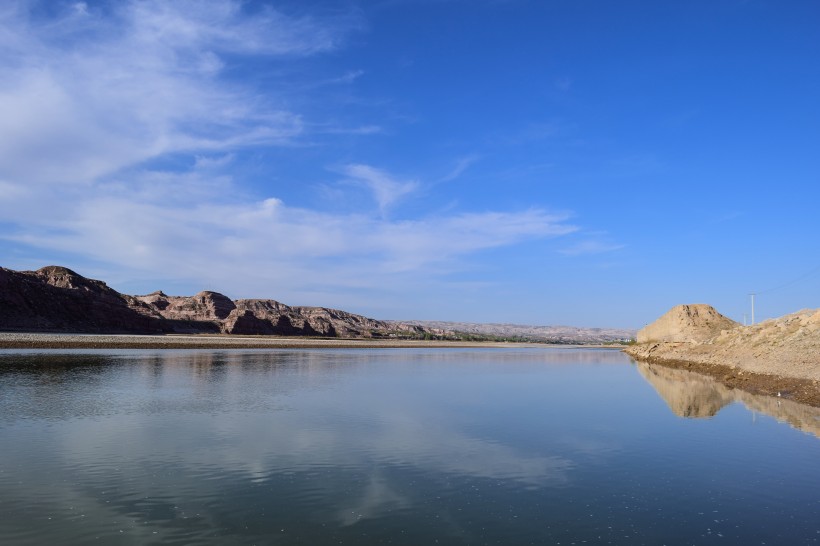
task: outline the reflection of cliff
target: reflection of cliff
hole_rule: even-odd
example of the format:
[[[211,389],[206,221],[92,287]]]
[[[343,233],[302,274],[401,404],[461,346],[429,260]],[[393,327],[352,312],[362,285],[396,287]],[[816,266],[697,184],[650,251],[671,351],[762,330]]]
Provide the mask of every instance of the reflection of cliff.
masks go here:
[[[680,369],[673,369],[641,362],[635,362],[639,372],[656,390],[676,415],[683,417],[703,418],[715,415],[721,408],[735,401],[742,402],[749,410],[769,415],[780,421],[788,423],[792,426],[820,437],[820,408],[813,407],[777,397],[758,395],[737,389],[730,389],[722,384],[706,376]]]

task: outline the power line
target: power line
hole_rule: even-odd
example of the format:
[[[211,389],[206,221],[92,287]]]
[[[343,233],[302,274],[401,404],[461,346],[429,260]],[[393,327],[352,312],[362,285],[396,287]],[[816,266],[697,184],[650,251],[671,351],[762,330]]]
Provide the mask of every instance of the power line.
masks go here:
[[[809,278],[820,272],[820,265],[811,269],[807,272],[787,282],[762,291],[758,291],[753,293],[749,293],[751,300],[751,324],[755,324],[755,296],[765,294],[771,293],[793,285]],[[746,315],[744,315],[744,326],[746,322]]]
[[[787,287],[797,283],[810,277],[819,272],[820,272],[820,266],[817,266],[806,273],[798,277],[778,286],[773,287],[766,290],[756,292],[756,294],[764,294],[776,291]]]

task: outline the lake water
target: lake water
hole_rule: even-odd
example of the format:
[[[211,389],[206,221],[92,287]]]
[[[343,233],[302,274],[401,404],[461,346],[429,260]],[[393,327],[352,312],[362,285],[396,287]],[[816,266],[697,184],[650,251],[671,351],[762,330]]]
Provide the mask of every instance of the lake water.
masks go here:
[[[313,350],[0,352],[0,544],[408,544],[804,545],[820,543],[820,411],[791,402],[730,391],[701,376],[634,363],[618,351],[565,349],[405,349],[399,350]]]

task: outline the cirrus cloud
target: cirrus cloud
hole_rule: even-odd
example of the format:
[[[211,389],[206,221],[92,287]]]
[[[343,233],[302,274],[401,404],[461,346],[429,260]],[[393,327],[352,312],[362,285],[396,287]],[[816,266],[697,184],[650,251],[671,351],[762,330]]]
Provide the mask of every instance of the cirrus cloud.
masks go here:
[[[113,279],[156,278],[158,273],[184,284],[217,286],[236,296],[275,296],[295,300],[314,292],[339,294],[366,288],[374,293],[400,286],[407,289],[464,267],[463,258],[476,252],[535,239],[561,236],[576,231],[567,213],[552,213],[538,206],[516,211],[453,211],[393,219],[391,212],[425,186],[423,177],[406,179],[364,162],[349,162],[341,170],[350,185],[369,191],[375,204],[341,212],[288,204],[272,186],[261,193],[232,171],[241,160],[239,153],[250,148],[291,146],[334,125],[288,105],[285,94],[231,77],[230,61],[238,57],[264,58],[268,63],[317,55],[339,48],[346,37],[363,26],[355,13],[321,17],[288,15],[267,6],[250,14],[245,4],[230,0],[179,1],[132,0],[119,3],[78,3],[57,8],[32,1],[11,2],[0,9],[0,126],[0,213],[4,223],[0,238],[42,256],[71,256],[71,266],[81,269],[84,263],[100,264]],[[378,134],[378,127],[364,122],[362,130],[342,130],[352,136]],[[476,158],[462,159],[447,179],[458,177]],[[345,81],[352,84],[362,72],[351,71]],[[341,304],[342,296],[321,303]]]

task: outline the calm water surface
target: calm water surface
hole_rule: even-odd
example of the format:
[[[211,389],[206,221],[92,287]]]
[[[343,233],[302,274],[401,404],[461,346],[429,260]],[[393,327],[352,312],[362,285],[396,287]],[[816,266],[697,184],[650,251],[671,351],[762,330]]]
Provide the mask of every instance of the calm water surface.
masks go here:
[[[799,545],[820,543],[820,411],[798,404],[731,391],[700,376],[638,364],[616,351],[563,349],[419,350],[345,350],[0,352],[0,544],[498,544]]]

